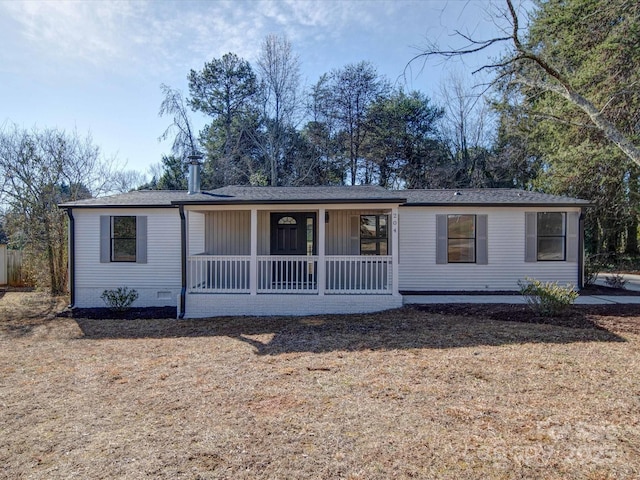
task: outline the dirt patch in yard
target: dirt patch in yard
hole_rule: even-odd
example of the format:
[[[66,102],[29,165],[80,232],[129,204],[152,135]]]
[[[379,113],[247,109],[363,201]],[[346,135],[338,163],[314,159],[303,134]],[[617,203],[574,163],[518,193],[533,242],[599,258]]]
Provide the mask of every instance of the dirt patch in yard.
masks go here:
[[[373,315],[207,319],[199,320],[102,318],[56,317],[51,314],[65,303],[36,293],[7,293],[0,301],[0,478],[245,479],[345,478],[350,479],[426,478],[453,479],[634,479],[640,477],[640,358],[639,311],[614,305],[574,307],[564,320],[535,319],[523,306],[452,305],[405,308]]]

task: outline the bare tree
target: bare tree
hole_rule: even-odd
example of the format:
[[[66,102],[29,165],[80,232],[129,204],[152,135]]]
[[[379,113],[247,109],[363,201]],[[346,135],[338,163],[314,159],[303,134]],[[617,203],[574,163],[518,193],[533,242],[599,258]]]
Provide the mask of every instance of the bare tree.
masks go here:
[[[473,88],[465,83],[460,73],[453,73],[440,85],[440,100],[444,110],[444,115],[441,120],[440,127],[441,136],[449,153],[449,161],[447,179],[452,182],[452,187],[477,187],[488,186],[485,176],[489,174],[487,162],[488,158],[488,151],[492,143],[491,132],[491,111],[483,97],[478,95]]]
[[[633,141],[631,136],[625,134],[611,121],[604,114],[607,107],[620,92],[617,92],[599,108],[586,94],[575,87],[569,71],[564,71],[549,58],[538,52],[534,45],[529,45],[521,37],[520,19],[512,0],[505,0],[506,9],[495,12],[495,20],[506,22],[505,34],[486,40],[478,40],[457,30],[456,34],[467,42],[467,46],[457,49],[441,49],[436,45],[431,45],[418,55],[413,60],[435,56],[450,58],[480,52],[498,44],[506,44],[510,46],[510,51],[497,62],[481,66],[475,73],[481,70],[492,70],[498,73],[498,80],[507,80],[511,82],[558,95],[583,112],[593,127],[597,129],[630,159],[640,166],[640,147]],[[637,2],[626,2],[626,9],[637,8]],[[600,8],[607,8],[607,2],[601,2]]]
[[[338,70],[333,70],[328,77],[322,77],[316,86],[314,94],[320,101],[317,105],[321,112],[321,116],[330,119],[329,125],[335,127],[337,140],[341,145],[341,154],[347,161],[350,184],[355,185],[359,179],[366,184],[371,183],[373,179],[376,163],[363,158],[364,151],[363,147],[370,132],[372,126],[368,121],[368,111],[371,106],[390,91],[389,83],[385,78],[380,76],[375,68],[371,63],[362,61],[356,64],[350,64]]]
[[[64,212],[56,208],[59,203],[105,193],[112,186],[113,160],[105,161],[89,135],[83,138],[75,132],[70,134],[53,129],[27,131],[14,125],[0,129],[0,203],[6,207],[7,231],[13,243],[27,250],[30,270],[40,286],[48,286],[53,295],[66,291],[66,225]]]
[[[125,193],[136,189],[144,185],[147,181],[146,175],[135,170],[123,170],[114,172],[112,182],[111,191],[118,193]]]
[[[162,83],[161,88],[164,98],[160,107],[159,116],[171,116],[173,121],[167,128],[159,138],[159,140],[166,140],[169,136],[175,132],[175,136],[172,145],[171,151],[176,157],[184,159],[197,150],[197,141],[195,137],[195,133],[191,124],[186,104],[181,92]]]
[[[282,164],[285,146],[289,142],[288,133],[292,131],[290,127],[294,125],[299,102],[300,80],[300,59],[293,51],[291,44],[285,36],[268,35],[263,42],[260,54],[257,61],[258,72],[262,82],[262,99],[266,128],[266,134],[261,146],[270,164],[270,182],[274,187],[278,183],[278,165]]]

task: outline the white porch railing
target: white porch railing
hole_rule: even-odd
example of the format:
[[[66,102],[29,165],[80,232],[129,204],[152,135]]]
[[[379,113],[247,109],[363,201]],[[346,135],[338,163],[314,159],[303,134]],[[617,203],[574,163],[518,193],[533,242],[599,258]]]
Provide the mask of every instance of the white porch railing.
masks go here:
[[[392,294],[392,256],[383,256],[366,255],[362,256],[326,256],[326,293],[369,294]]]
[[[325,294],[393,294],[392,270],[392,256],[325,256]],[[251,293],[250,267],[251,256],[192,255],[188,257],[187,274],[187,288],[190,293]],[[318,293],[318,256],[257,256],[257,293]]]
[[[188,258],[187,273],[187,286],[189,292],[216,293],[250,293],[250,256],[229,256],[195,255]]]
[[[317,284],[317,262],[318,260],[316,256],[258,256],[258,285],[257,289],[258,293],[314,293],[318,291]]]

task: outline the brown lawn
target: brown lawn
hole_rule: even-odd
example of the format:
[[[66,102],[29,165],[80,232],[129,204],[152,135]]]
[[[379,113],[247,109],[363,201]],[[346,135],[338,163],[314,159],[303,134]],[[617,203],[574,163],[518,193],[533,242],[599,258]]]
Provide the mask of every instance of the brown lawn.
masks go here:
[[[8,292],[0,300],[0,477],[15,479],[165,478],[170,479],[249,478],[385,479],[389,478],[568,479],[632,479],[640,476],[640,309],[576,309],[564,319],[539,324],[518,307],[433,307],[423,310],[409,308],[373,315],[293,318],[230,318],[192,321],[61,318],[53,316],[65,303],[34,292]]]

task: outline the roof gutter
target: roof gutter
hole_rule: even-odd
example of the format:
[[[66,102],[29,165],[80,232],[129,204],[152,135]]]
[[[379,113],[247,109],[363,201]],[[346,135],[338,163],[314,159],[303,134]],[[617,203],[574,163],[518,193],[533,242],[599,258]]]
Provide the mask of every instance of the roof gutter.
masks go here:
[[[532,202],[528,203],[524,202],[514,202],[510,203],[504,202],[471,202],[467,203],[457,202],[412,202],[400,205],[403,207],[481,207],[524,207],[547,208],[556,207],[563,208],[576,207],[585,208],[592,207],[595,205],[588,203],[556,203]]]
[[[584,209],[581,210],[579,217],[578,244],[578,289],[584,288],[584,273],[585,253],[584,251],[585,215]]]
[[[97,204],[84,205],[82,204],[59,204],[58,207],[68,209],[66,208],[87,209],[104,209],[108,208],[113,209],[129,209],[138,208],[143,209],[150,208],[154,209],[169,208],[175,208],[176,205],[167,203],[165,204]]]
[[[178,315],[178,319],[183,319],[186,311],[186,278],[187,274],[186,267],[187,254],[186,241],[186,220],[184,210],[184,205],[180,205],[179,210],[181,230],[181,287],[179,308]]]
[[[68,240],[68,247],[69,251],[68,256],[68,267],[70,299],[70,303],[69,308],[73,308],[75,305],[75,220],[73,215],[72,208],[67,208],[66,211],[69,219]]]

